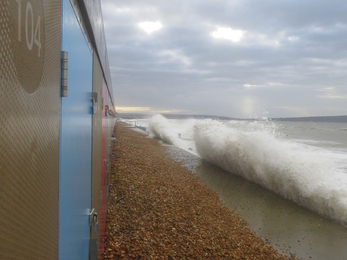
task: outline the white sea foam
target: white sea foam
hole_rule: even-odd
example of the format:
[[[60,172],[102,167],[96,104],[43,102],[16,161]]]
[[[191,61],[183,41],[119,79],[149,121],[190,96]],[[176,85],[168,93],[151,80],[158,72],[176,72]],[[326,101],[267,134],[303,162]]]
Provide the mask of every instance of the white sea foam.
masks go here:
[[[151,135],[161,139],[166,142],[198,154],[204,159],[232,173],[240,175],[249,180],[259,184],[295,202],[321,214],[327,216],[347,225],[347,180],[346,165],[339,165],[343,158],[347,158],[345,154],[335,154],[329,150],[296,142],[292,140],[283,138],[276,130],[276,124],[269,122],[252,122],[238,121],[222,122],[215,120],[192,120],[188,121],[168,120],[159,114],[148,121],[148,131]],[[180,138],[179,134],[183,137],[189,136],[189,138]]]
[[[219,122],[210,120],[205,120],[196,124],[194,129],[197,152],[200,156],[206,160],[211,162],[230,172],[238,174],[306,207],[319,213],[334,219],[342,223],[347,224],[347,178],[346,174],[335,167],[334,163],[324,156],[324,151],[318,148],[308,146],[276,138],[271,134],[266,131],[240,131],[234,128],[230,128]]]
[[[147,131],[150,135],[151,137],[155,137],[160,139],[164,141],[169,144],[178,145],[179,145],[177,141],[178,137],[178,132],[172,127],[170,123],[166,118],[159,114],[154,116],[149,120],[148,125]]]
[[[169,120],[159,114],[152,117],[148,122],[147,131],[151,137],[158,138],[169,144],[174,145],[192,153],[196,154],[194,141],[193,138],[193,134],[192,129],[193,131],[194,120],[184,120],[184,124],[181,121]]]

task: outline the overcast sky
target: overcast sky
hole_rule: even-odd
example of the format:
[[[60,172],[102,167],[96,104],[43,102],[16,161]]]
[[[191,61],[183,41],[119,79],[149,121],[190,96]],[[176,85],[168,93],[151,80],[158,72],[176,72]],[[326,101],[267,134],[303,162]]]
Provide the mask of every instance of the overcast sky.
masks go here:
[[[246,117],[263,116],[267,111],[269,117],[333,115],[347,115],[347,1],[323,0],[181,0],[172,1],[126,0],[101,0],[102,5],[106,38],[117,112],[131,111],[162,112],[193,114],[203,114],[236,117]]]

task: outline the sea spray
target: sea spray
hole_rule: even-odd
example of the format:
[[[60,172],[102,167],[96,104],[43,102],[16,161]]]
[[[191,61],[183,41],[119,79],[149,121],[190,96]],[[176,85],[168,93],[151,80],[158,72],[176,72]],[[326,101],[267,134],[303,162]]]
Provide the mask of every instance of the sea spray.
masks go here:
[[[300,142],[290,136],[298,136],[296,131],[301,129],[301,125],[280,124],[269,121],[230,121],[206,120],[168,120],[159,114],[148,121],[148,131],[152,137],[160,138],[166,142],[198,155],[204,159],[232,173],[240,175],[249,180],[259,184],[307,208],[334,219],[347,226],[347,171],[345,150],[342,151],[309,145],[307,139]],[[277,131],[278,127],[285,130],[286,134],[281,131]],[[325,140],[316,143],[324,144]]]
[[[193,139],[193,127],[195,124],[196,119],[189,119],[174,121],[176,120],[169,120],[159,114],[152,117],[148,122],[147,131],[151,137],[159,138],[168,144],[174,145],[193,154],[197,155],[195,147],[195,143]]]
[[[323,150],[316,147],[312,147],[279,138],[273,134],[273,130],[267,131],[260,127],[260,130],[255,130],[253,125],[252,131],[243,131],[226,125],[215,120],[201,120],[194,125],[194,138],[197,151],[202,158],[232,173],[238,174],[271,190],[299,204],[347,225],[347,175],[334,167],[334,163],[327,159]]]
[[[175,145],[178,134],[170,124],[168,120],[164,117],[159,114],[154,116],[149,120],[148,125],[147,131],[150,135],[151,137],[155,137],[160,139],[169,144]]]

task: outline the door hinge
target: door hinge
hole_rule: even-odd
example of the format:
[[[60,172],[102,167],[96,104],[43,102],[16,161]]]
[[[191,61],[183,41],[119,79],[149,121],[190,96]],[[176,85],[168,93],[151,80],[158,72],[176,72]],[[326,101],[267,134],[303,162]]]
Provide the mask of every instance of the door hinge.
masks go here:
[[[68,52],[65,51],[61,51],[61,97],[67,97],[67,93],[68,87],[67,82],[68,84]]]

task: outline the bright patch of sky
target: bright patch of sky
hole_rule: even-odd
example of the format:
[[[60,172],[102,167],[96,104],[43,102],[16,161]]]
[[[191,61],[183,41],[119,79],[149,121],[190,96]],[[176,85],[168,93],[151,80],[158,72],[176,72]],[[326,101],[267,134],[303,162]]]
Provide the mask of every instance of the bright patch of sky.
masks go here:
[[[147,33],[150,34],[161,29],[162,27],[162,25],[160,21],[151,22],[149,21],[144,21],[146,22],[142,22],[137,25]]]
[[[181,110],[163,110],[150,107],[126,107],[116,106],[116,111],[119,113],[150,113],[148,114],[155,113],[153,114],[160,113],[177,113],[184,112]]]
[[[247,84],[242,85],[246,88],[251,88],[258,87],[261,85],[255,85]]]
[[[222,39],[229,40],[233,42],[239,42],[241,39],[244,33],[242,30],[233,30],[232,28],[226,27],[219,27],[219,28],[211,33],[212,37],[216,38],[217,39]]]
[[[117,112],[124,113],[128,113],[145,112],[150,112],[150,107],[116,107],[117,111]]]

